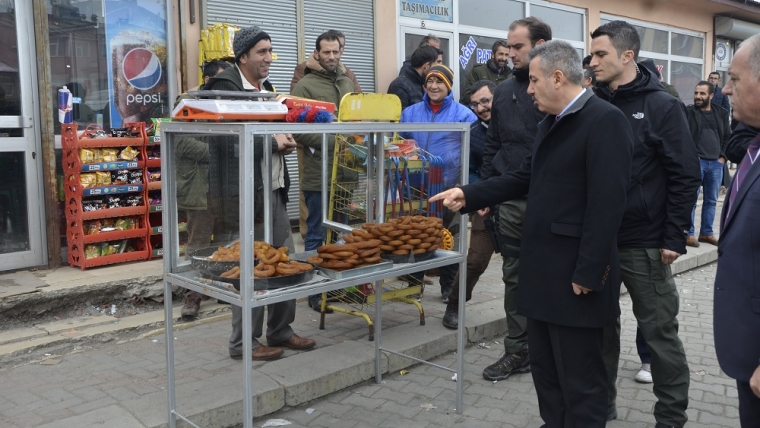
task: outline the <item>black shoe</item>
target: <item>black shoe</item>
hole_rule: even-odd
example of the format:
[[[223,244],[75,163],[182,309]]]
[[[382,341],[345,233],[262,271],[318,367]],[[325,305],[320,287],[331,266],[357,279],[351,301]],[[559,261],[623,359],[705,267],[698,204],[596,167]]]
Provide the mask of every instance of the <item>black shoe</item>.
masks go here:
[[[321,313],[321,295],[317,295],[315,296],[310,296],[308,300],[308,305],[317,312]],[[326,306],[325,313],[333,313],[333,310]]]
[[[505,354],[502,358],[492,365],[483,370],[483,377],[487,380],[495,381],[504,380],[513,374],[520,373],[526,373],[530,371],[530,362],[528,350],[524,350],[513,354]]]
[[[458,302],[451,302],[450,300],[446,307],[445,313],[443,317],[442,323],[444,327],[451,329],[458,329]]]
[[[668,425],[658,422],[657,422],[655,426],[655,428],[676,428],[676,427],[672,425]]]
[[[617,419],[618,415],[616,408],[616,404],[610,404],[612,405],[608,405],[607,414],[607,421],[611,421]]]
[[[448,286],[444,285],[441,285],[441,289],[442,301],[444,303],[449,303],[449,295],[451,294],[453,286],[449,285]]]

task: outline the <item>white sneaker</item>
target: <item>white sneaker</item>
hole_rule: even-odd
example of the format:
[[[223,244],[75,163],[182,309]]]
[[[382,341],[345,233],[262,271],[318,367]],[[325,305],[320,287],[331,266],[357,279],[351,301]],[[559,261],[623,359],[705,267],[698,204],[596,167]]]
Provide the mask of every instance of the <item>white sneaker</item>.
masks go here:
[[[634,380],[639,383],[652,383],[653,381],[650,366],[650,364],[641,364],[641,368],[635,376]]]

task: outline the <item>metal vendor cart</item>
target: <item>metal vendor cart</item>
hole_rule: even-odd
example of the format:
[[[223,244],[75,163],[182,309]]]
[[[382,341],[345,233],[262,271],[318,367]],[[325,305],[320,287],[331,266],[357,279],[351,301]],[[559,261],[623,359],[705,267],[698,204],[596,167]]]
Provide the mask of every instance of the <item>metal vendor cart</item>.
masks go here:
[[[383,222],[385,218],[384,183],[385,157],[382,141],[395,132],[425,131],[462,133],[460,182],[466,185],[469,154],[469,124],[459,123],[441,124],[343,123],[324,124],[171,122],[162,124],[162,155],[161,160],[163,188],[164,275],[168,400],[168,426],[174,428],[179,418],[194,427],[198,426],[177,411],[172,306],[172,287],[181,287],[242,307],[243,326],[243,427],[250,428],[253,422],[252,308],[258,307],[367,283],[375,283],[378,291],[384,279],[458,263],[460,271],[459,324],[457,335],[457,362],[455,370],[384,348],[382,337],[382,299],[376,301],[375,380],[382,382],[382,353],[398,355],[420,363],[426,363],[457,374],[456,393],[456,413],[463,413],[463,379],[465,335],[465,295],[467,228],[463,227],[457,247],[453,251],[437,250],[428,260],[409,263],[383,264],[383,268],[352,274],[351,270],[342,271],[340,276],[331,278],[317,270],[297,284],[280,284],[268,278],[254,280],[254,170],[261,168],[263,178],[263,195],[272,195],[272,153],[272,134],[322,134],[322,153],[328,153],[328,134],[367,134],[367,150],[375,156],[367,156],[367,201],[375,201],[376,210],[367,209],[367,221]],[[209,223],[195,223],[207,226],[201,230],[189,230],[190,235],[213,235],[213,250],[239,240],[239,262],[213,261],[201,250],[188,248],[188,255],[180,256],[179,219],[184,211],[194,216],[214,213]],[[271,243],[273,235],[271,204],[263,203],[264,241]],[[239,265],[240,276],[237,281],[214,275],[210,263],[221,269],[229,268],[229,263]],[[322,157],[322,187],[323,209],[328,206],[329,175],[327,157]],[[350,232],[351,226],[324,219],[324,226],[345,233]],[[254,140],[263,142],[264,153],[262,162],[254,162]],[[205,184],[208,197],[198,206],[200,193],[192,191]],[[461,216],[460,224],[467,224],[466,214]]]

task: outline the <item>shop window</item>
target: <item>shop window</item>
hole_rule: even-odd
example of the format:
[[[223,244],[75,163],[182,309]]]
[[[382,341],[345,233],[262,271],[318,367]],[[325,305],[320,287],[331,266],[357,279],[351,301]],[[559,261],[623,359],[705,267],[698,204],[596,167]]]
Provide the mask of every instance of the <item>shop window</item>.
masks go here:
[[[687,105],[693,104],[693,96],[695,87],[698,82],[703,80],[702,64],[684,63],[683,62],[671,61],[671,69],[670,82],[676,89],[681,97],[682,101]]]
[[[493,1],[491,0],[459,0],[459,23],[462,25],[467,25],[504,31],[512,21],[519,19],[525,16],[524,7],[524,3],[510,0]]]
[[[485,63],[491,58],[493,44],[498,40],[497,38],[459,33],[458,60],[458,65],[455,74],[460,84],[460,92],[465,82],[466,77],[475,65]]]
[[[584,41],[584,16],[583,14],[566,11],[543,6],[531,5],[530,10],[530,14],[541,19],[551,26],[552,30],[552,37],[558,39],[580,41]]]
[[[673,32],[671,34],[671,54],[681,56],[696,58],[702,58],[704,51],[704,40],[701,38]]]

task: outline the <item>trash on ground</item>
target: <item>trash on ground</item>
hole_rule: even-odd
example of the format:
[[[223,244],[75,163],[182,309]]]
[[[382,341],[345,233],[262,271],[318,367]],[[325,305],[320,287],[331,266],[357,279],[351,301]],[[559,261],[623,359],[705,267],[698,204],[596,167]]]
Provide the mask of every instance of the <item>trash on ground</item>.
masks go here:
[[[437,409],[437,407],[432,404],[428,403],[423,403],[425,404],[420,404],[419,407],[424,409],[426,412],[432,409]]]
[[[457,373],[454,373],[454,374],[451,379],[453,381],[457,381]]]
[[[306,412],[307,414],[311,414],[316,410],[312,408],[308,408],[307,410],[306,408]]]
[[[402,370],[398,373],[402,376],[407,374],[410,372],[407,370]]]
[[[283,426],[290,425],[292,423],[284,419],[271,419],[266,421],[266,422],[262,427],[262,428]]]
[[[478,347],[482,349],[490,349],[490,346],[486,345],[485,342],[480,342],[482,343],[479,343]]]

